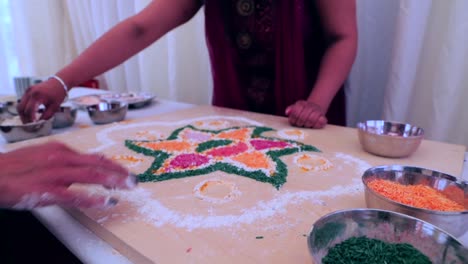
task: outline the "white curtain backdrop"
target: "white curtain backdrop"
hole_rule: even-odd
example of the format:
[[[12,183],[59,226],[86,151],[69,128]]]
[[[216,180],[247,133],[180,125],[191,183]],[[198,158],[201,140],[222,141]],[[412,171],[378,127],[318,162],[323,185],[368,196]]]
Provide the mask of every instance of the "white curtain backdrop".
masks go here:
[[[468,1],[464,0],[440,1],[408,1],[402,1],[399,11],[397,28],[395,39],[388,84],[385,91],[384,116],[387,119],[395,120],[417,124],[425,129],[427,138],[454,143],[468,145],[468,106],[467,102],[468,94],[468,20]]]
[[[68,20],[64,15],[62,1],[52,0],[31,1],[27,0],[0,0],[0,94],[14,94],[13,77],[20,75],[23,76],[47,76],[51,74],[52,69],[57,69],[72,58],[72,54],[76,53],[73,49],[72,41],[70,37],[69,31],[65,30]]]
[[[5,58],[0,60],[0,95],[6,95],[14,93],[14,90],[12,86],[12,81],[10,77],[14,74],[10,70],[12,67],[8,64],[12,64],[15,60],[8,55],[14,53],[13,46],[10,41],[12,34],[10,27],[11,23],[11,19],[9,15],[9,2],[2,0],[0,0],[0,58]]]
[[[465,102],[468,97],[468,31],[468,1],[464,0],[445,1],[393,0],[382,1],[366,0],[357,0],[358,6],[359,47],[357,59],[352,70],[347,91],[348,107],[348,125],[353,126],[359,121],[370,119],[384,119],[415,124],[425,129],[427,139],[436,140],[459,144],[468,145],[468,107]]]
[[[395,28],[400,2],[393,0],[378,1],[372,0],[357,0],[358,38],[358,53],[346,86],[347,104],[347,120],[348,126],[355,127],[358,122],[373,119],[382,119],[382,109],[384,90],[389,77],[388,75],[390,66],[391,56],[391,52],[394,42]]]
[[[9,1],[11,11],[13,38],[15,52],[19,62],[19,71],[22,76],[40,76],[47,77],[71,60],[76,51],[74,48],[72,35],[70,30],[69,20],[64,11],[64,6],[62,1],[58,0],[43,0],[39,1],[23,0]]]

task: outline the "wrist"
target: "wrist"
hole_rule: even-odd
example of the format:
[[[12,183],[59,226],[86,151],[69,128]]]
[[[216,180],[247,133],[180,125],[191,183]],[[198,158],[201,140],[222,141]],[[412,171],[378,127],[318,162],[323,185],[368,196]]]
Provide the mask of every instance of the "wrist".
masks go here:
[[[68,98],[68,94],[69,88],[66,83],[62,78],[57,75],[53,75],[48,78],[49,81],[53,81],[57,82],[62,89],[64,93],[64,97],[63,101],[66,101]]]
[[[325,115],[327,111],[328,107],[328,105],[323,103],[321,100],[318,100],[314,98],[310,97],[305,100],[309,103],[313,104],[319,108],[321,113]]]

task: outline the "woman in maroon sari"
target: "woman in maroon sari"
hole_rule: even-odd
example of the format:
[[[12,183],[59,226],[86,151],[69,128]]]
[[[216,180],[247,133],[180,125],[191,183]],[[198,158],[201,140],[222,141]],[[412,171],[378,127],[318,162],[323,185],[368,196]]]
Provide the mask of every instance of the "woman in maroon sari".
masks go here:
[[[355,0],[158,0],[151,3],[140,13],[120,23],[95,42],[75,60],[56,74],[54,78],[30,88],[22,99],[19,109],[24,121],[29,121],[38,104],[43,104],[47,107],[43,118],[49,118],[58,107],[66,95],[64,88],[72,87],[96,76],[116,66],[154,42],[167,32],[189,20],[205,4],[206,35],[211,61],[214,84],[213,105],[271,114],[289,116],[290,124],[302,127],[322,128],[327,122],[345,126],[345,100],[342,86],[349,72],[355,57],[357,38],[355,10]]]
[[[340,28],[330,24],[337,21],[325,16],[327,9],[331,11],[331,6],[323,1],[289,0],[244,0],[230,1],[209,0],[205,2],[206,22],[206,33],[211,57],[214,82],[214,105],[278,115],[289,115],[292,123],[299,126],[314,127],[322,127],[324,123],[317,124],[318,119],[311,115],[321,116],[329,109],[327,116],[329,123],[345,125],[345,100],[342,86],[345,75],[342,74],[334,77],[320,76],[324,78],[338,78],[333,84],[318,83],[317,78],[324,54],[334,45],[343,40],[333,30],[345,28],[348,34],[348,45],[343,52],[348,52],[338,61],[344,65],[331,64],[337,67],[343,67],[348,72],[354,58],[356,47],[356,32],[353,6],[346,8],[351,2],[341,1],[334,15],[343,15],[339,12],[346,12],[348,25],[339,24]],[[328,85],[326,98],[319,98],[310,92],[319,85]],[[337,92],[338,93],[329,107],[330,101]],[[327,33],[330,42],[326,42]],[[324,22],[329,24],[324,27]],[[285,110],[292,105],[291,109]]]

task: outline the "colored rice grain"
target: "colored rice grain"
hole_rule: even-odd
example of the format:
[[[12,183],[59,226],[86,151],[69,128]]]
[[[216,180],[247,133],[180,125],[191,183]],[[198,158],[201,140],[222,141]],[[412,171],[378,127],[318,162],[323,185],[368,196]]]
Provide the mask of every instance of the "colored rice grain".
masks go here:
[[[238,128],[238,129],[222,132],[217,135],[217,138],[222,139],[234,140],[243,141],[248,138],[250,137],[250,130],[247,128]]]
[[[327,255],[322,260],[322,264],[335,264],[339,263],[346,264],[379,264],[383,263],[390,264],[403,264],[407,263],[416,264],[432,264],[431,260],[425,255],[411,245],[406,243],[389,243],[376,239],[371,239],[364,236],[362,237],[352,237],[336,245],[329,250]]]
[[[120,160],[135,163],[144,161],[142,160],[144,159],[133,157],[135,156],[125,155],[116,155],[112,157],[112,160]]]
[[[250,143],[256,150],[262,150],[267,149],[278,148],[282,149],[288,147],[289,145],[289,144],[283,141],[264,140],[251,140]]]
[[[271,167],[271,165],[269,161],[268,156],[263,153],[259,152],[245,152],[233,157],[233,161],[234,160],[243,164],[249,168],[260,169],[267,169]]]
[[[179,169],[183,169],[192,168],[198,167],[209,162],[209,158],[205,156],[197,154],[189,153],[191,154],[182,154],[175,157],[170,163],[170,167],[174,167]]]
[[[232,146],[230,146],[222,147],[214,149],[206,153],[207,155],[214,156],[227,157],[239,154],[244,152],[248,150],[248,146],[245,143],[241,142],[237,144]]]
[[[389,180],[377,179],[368,183],[369,188],[382,195],[394,201],[407,205],[419,208],[438,211],[444,211],[457,212],[467,210],[464,206],[450,199],[438,190],[425,185],[405,185],[390,181]]]
[[[148,148],[154,150],[175,151],[183,151],[190,148],[190,143],[182,141],[158,141],[156,142],[141,142],[137,143],[138,146]]]

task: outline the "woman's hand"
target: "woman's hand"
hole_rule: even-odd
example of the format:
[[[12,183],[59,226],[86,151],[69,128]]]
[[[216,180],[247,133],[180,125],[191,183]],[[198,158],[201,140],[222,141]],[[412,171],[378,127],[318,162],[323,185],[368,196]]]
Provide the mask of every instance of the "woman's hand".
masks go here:
[[[23,123],[27,123],[35,121],[37,112],[40,105],[44,105],[45,110],[41,116],[41,118],[46,120],[52,117],[59,108],[61,104],[66,96],[65,90],[62,86],[56,79],[50,79],[46,81],[30,87],[22,97],[20,102],[18,106],[18,112],[20,116]]]
[[[0,155],[0,208],[27,209],[55,204],[67,207],[85,207],[106,208],[114,205],[118,202],[115,198],[98,194],[91,194],[67,188],[74,183],[89,184],[97,184],[108,188],[129,189],[135,187],[137,183],[137,179],[125,169],[100,155],[78,153],[61,143],[54,142],[41,145],[23,148]]]
[[[289,123],[294,126],[309,128],[322,128],[326,125],[328,121],[324,114],[324,113],[320,106],[312,102],[304,100],[299,100],[294,104],[290,106],[286,109],[286,114],[289,119]]]

